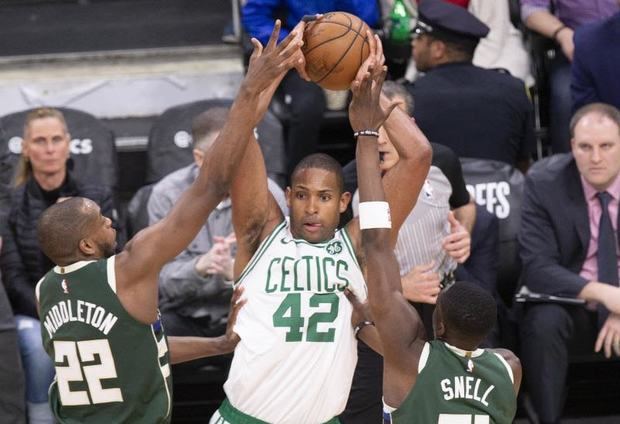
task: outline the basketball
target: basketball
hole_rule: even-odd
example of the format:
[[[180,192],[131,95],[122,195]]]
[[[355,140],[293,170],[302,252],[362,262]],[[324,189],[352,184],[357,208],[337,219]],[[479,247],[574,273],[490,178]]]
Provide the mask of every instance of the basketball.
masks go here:
[[[306,27],[304,33],[304,44],[302,51],[306,60],[306,71],[311,80],[326,89],[335,90],[345,90],[349,88],[359,68],[369,54],[369,44],[367,39],[366,32],[369,28],[366,23],[354,15],[343,12],[331,12],[323,15],[322,20],[310,22]]]

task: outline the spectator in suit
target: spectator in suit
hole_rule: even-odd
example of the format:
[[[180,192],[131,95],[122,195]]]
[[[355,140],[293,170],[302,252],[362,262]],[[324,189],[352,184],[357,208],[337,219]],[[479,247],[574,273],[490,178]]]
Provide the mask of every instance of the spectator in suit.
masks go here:
[[[521,0],[521,16],[526,27],[552,40],[559,48],[550,66],[550,132],[551,146],[554,153],[566,152],[570,150],[568,129],[571,112],[571,95],[570,90],[571,68],[575,47],[573,38],[575,30],[585,24],[599,21],[608,17],[620,10],[620,6],[616,0]]]
[[[520,325],[521,329],[522,357],[528,387],[535,409],[542,423],[557,423],[561,417],[569,352],[603,351],[606,357],[620,354],[620,288],[618,284],[618,273],[620,266],[620,230],[618,209],[620,197],[620,110],[608,105],[596,103],[580,108],[571,119],[570,127],[572,152],[553,158],[544,169],[537,168],[527,176],[524,193],[521,229],[519,236],[523,266],[523,283],[534,292],[585,299],[588,306],[570,306],[554,303],[537,303],[526,305]]]
[[[213,211],[196,237],[182,253],[162,268],[159,279],[160,309],[167,334],[175,336],[199,336],[212,337],[224,334],[226,326],[232,289],[234,252],[235,243],[232,226],[231,199],[226,197]],[[150,226],[166,216],[181,195],[193,182],[197,176],[207,150],[217,137],[227,119],[229,108],[223,107],[213,107],[197,116],[193,121],[192,130],[194,163],[172,173],[165,177],[153,187],[147,206]],[[285,215],[287,211],[283,192],[275,182],[269,180],[269,187]]]
[[[377,1],[359,0],[248,0],[242,10],[242,20],[245,30],[249,36],[256,38],[265,46],[273,29],[273,22],[276,17],[282,18],[282,28],[280,34],[280,42],[301,19],[305,15],[335,11],[342,11],[352,13],[364,21],[371,27],[375,27],[380,21],[380,10]],[[289,176],[299,161],[306,156],[315,152],[318,144],[320,125],[326,106],[326,101],[322,88],[315,84],[304,80],[295,71],[291,71],[285,77],[279,86],[279,91],[290,110],[291,117],[286,139],[287,160]]]
[[[472,64],[474,52],[480,40],[488,34],[489,28],[465,9],[439,0],[423,0],[419,7],[419,20],[413,35],[413,55],[417,70],[427,73],[408,87],[416,102],[415,119],[420,128],[432,142],[448,146],[460,157],[468,157],[498,160],[526,170],[535,148],[533,110],[526,93],[523,81],[499,71],[481,68]]]
[[[81,183],[68,169],[70,135],[62,113],[52,108],[39,108],[28,114],[24,126],[22,153],[11,197],[8,218],[1,224],[1,232],[4,244],[0,257],[0,265],[7,294],[15,315],[21,356],[26,378],[26,396],[30,423],[52,423],[53,419],[48,403],[48,389],[54,375],[53,364],[43,349],[35,295],[35,285],[54,264],[40,250],[36,232],[36,223],[42,212],[51,205],[69,197],[77,196],[89,198],[97,203],[105,216],[115,217],[112,193],[104,187]],[[118,229],[118,222],[113,223]]]
[[[620,78],[618,78],[618,69],[620,69],[620,11],[607,20],[582,26],[575,31],[574,40],[575,48],[571,71],[571,92],[574,111],[589,103],[603,102],[620,109]]]
[[[24,377],[20,359],[18,342],[13,314],[2,283],[2,276],[0,273],[0,381],[6,382],[0,386],[0,422],[10,424],[21,424],[25,423],[25,392]],[[0,252],[2,249],[2,239],[0,236]],[[4,219],[4,215],[0,215],[0,219]],[[4,200],[0,195],[0,200]]]

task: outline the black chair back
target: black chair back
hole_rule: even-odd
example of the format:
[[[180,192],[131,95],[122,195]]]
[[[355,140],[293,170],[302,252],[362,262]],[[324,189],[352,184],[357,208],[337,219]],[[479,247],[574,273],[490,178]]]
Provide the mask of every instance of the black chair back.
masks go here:
[[[154,183],[170,173],[188,165],[193,161],[191,127],[193,118],[212,107],[229,107],[232,103],[232,99],[209,99],[183,104],[170,108],[157,118],[153,124],[149,136],[147,155],[147,171],[146,182],[150,184]],[[286,168],[284,146],[281,123],[269,112],[268,112],[257,128],[259,142],[265,158],[268,174],[270,178],[282,185],[285,178]]]
[[[502,162],[482,159],[461,158],[463,174],[468,189],[476,202],[499,219],[499,240],[498,291],[506,304],[510,304],[518,283],[521,269],[517,237],[519,229],[524,182],[524,177],[522,173],[511,165]]]
[[[82,111],[66,108],[55,108],[63,113],[71,136],[70,147],[71,160],[69,165],[81,181],[105,186],[113,190],[117,187],[118,179],[118,161],[114,134],[100,121],[92,115]],[[0,137],[0,183],[9,184],[13,178],[22,149],[23,128],[26,116],[32,110],[27,110],[3,116],[0,120]]]

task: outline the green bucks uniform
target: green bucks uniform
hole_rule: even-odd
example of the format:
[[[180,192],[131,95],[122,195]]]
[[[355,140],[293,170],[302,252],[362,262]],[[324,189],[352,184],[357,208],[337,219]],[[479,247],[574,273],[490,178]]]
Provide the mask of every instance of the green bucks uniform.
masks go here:
[[[516,410],[516,395],[513,384],[512,370],[507,362],[498,354],[481,349],[474,351],[469,358],[464,351],[437,340],[426,343],[420,360],[418,376],[414,387],[405,399],[399,408],[390,413],[393,424],[488,424],[492,423],[503,424],[512,423]]]
[[[149,423],[166,423],[170,421],[171,399],[171,382],[167,343],[159,320],[150,326],[134,320],[123,307],[116,294],[116,280],[114,270],[115,256],[108,259],[79,262],[66,267],[55,267],[38,283],[36,292],[39,301],[42,333],[44,347],[55,363],[56,377],[50,388],[50,405],[59,423]]]

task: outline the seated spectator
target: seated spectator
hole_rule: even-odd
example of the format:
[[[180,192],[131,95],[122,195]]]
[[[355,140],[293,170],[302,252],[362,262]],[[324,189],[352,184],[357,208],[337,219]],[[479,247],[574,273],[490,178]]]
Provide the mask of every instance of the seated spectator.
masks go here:
[[[174,336],[203,336],[210,337],[224,334],[226,326],[233,280],[234,240],[232,224],[231,201],[227,198],[221,202],[211,214],[196,237],[186,249],[171,262],[163,267],[159,279],[160,309],[167,334]],[[225,124],[229,109],[224,107],[213,107],[197,116],[192,123],[192,130],[194,163],[168,175],[154,186],[147,205],[150,226],[159,221],[167,215],[182,194],[194,181],[202,164],[205,153],[216,138]],[[285,215],[287,211],[283,191],[273,181],[269,180],[269,187]]]
[[[422,312],[427,332],[432,333],[432,312],[441,288],[453,283],[457,263],[462,263],[468,258],[470,249],[470,232],[475,220],[475,205],[466,188],[459,160],[448,147],[432,143],[433,161],[423,188],[414,208],[400,229],[395,250],[401,273],[404,296]],[[344,423],[369,423],[376,422],[382,411],[381,395],[382,358],[361,341],[358,345],[358,363],[347,408],[341,418]],[[400,160],[387,132],[383,126],[379,131],[379,151],[382,156],[380,167],[385,174]],[[411,114],[414,100],[403,86],[387,80],[383,86],[384,95],[391,100],[396,100],[402,108]],[[345,185],[355,193],[353,199],[353,213],[356,217],[359,195],[352,181],[357,181],[356,164],[354,160],[345,167]],[[455,217],[461,219],[466,225],[461,224]]]
[[[30,422],[51,423],[53,419],[48,403],[48,389],[54,375],[53,364],[43,349],[34,288],[41,277],[53,266],[52,262],[40,251],[36,233],[36,223],[42,212],[51,205],[69,197],[78,196],[89,198],[99,204],[104,216],[116,216],[111,192],[102,187],[84,184],[69,171],[68,166],[70,136],[63,116],[58,110],[40,107],[27,115],[24,130],[22,153],[15,181],[15,188],[11,194],[10,209],[7,220],[2,225],[3,248],[0,257],[0,265],[7,294],[15,315],[18,332],[20,350],[26,378],[26,397]]]
[[[342,11],[351,13],[357,16],[372,27],[376,26],[380,19],[380,11],[377,1],[359,0],[307,0],[303,1],[289,0],[248,0],[242,10],[242,19],[245,30],[249,36],[256,38],[265,46],[272,31],[274,19],[278,17],[282,19],[282,28],[280,32],[280,42],[305,15],[335,11]],[[323,89],[314,83],[303,80],[296,71],[290,71],[280,84],[279,91],[290,110],[290,121],[286,137],[288,172],[289,176],[294,168],[301,159],[308,155],[316,152],[319,137],[320,125],[326,106],[326,102]]]
[[[10,424],[20,424],[25,423],[25,394],[24,377],[19,354],[19,349],[14,319],[13,314],[2,283],[2,276],[0,273],[0,381],[5,382],[0,387],[0,422]],[[0,252],[2,249],[2,239],[0,236]]]
[[[551,147],[554,153],[568,152],[570,150],[568,129],[571,112],[570,84],[571,72],[571,64],[575,48],[573,39],[574,31],[582,25],[602,20],[612,15],[620,10],[620,6],[616,0],[521,0],[521,16],[526,27],[552,40],[559,46],[550,66],[550,97],[549,106]]]
[[[519,237],[523,267],[523,283],[533,292],[584,299],[588,306],[572,306],[556,303],[532,303],[526,305],[520,325],[523,363],[529,392],[541,423],[558,423],[562,413],[569,353],[604,352],[605,356],[620,355],[620,295],[619,280],[620,258],[620,227],[618,209],[620,197],[620,110],[608,105],[595,103],[578,110],[572,118],[570,126],[572,152],[556,158],[545,169],[538,169],[527,176],[523,201],[521,231]]]
[[[460,157],[468,157],[498,160],[525,170],[535,149],[533,111],[522,81],[505,73],[479,67],[472,64],[473,55],[479,40],[487,35],[489,28],[465,9],[439,0],[425,0],[420,4],[418,25],[414,30],[413,55],[417,69],[427,73],[408,87],[416,101],[415,119],[420,128],[432,142],[448,146]]]
[[[474,65],[491,69],[506,69],[511,75],[520,79],[529,87],[534,84],[534,79],[531,73],[531,61],[529,52],[525,46],[523,33],[513,25],[510,16],[509,0],[492,1],[478,0],[472,0],[469,4],[468,10],[489,27],[490,31],[486,37],[482,38],[476,48],[473,60]]]
[[[603,102],[620,109],[620,78],[618,78],[618,69],[620,69],[620,50],[619,46],[620,34],[620,11],[610,18],[601,22],[585,25],[577,29],[574,36],[574,55],[571,70],[571,92],[574,111],[590,103]]]

